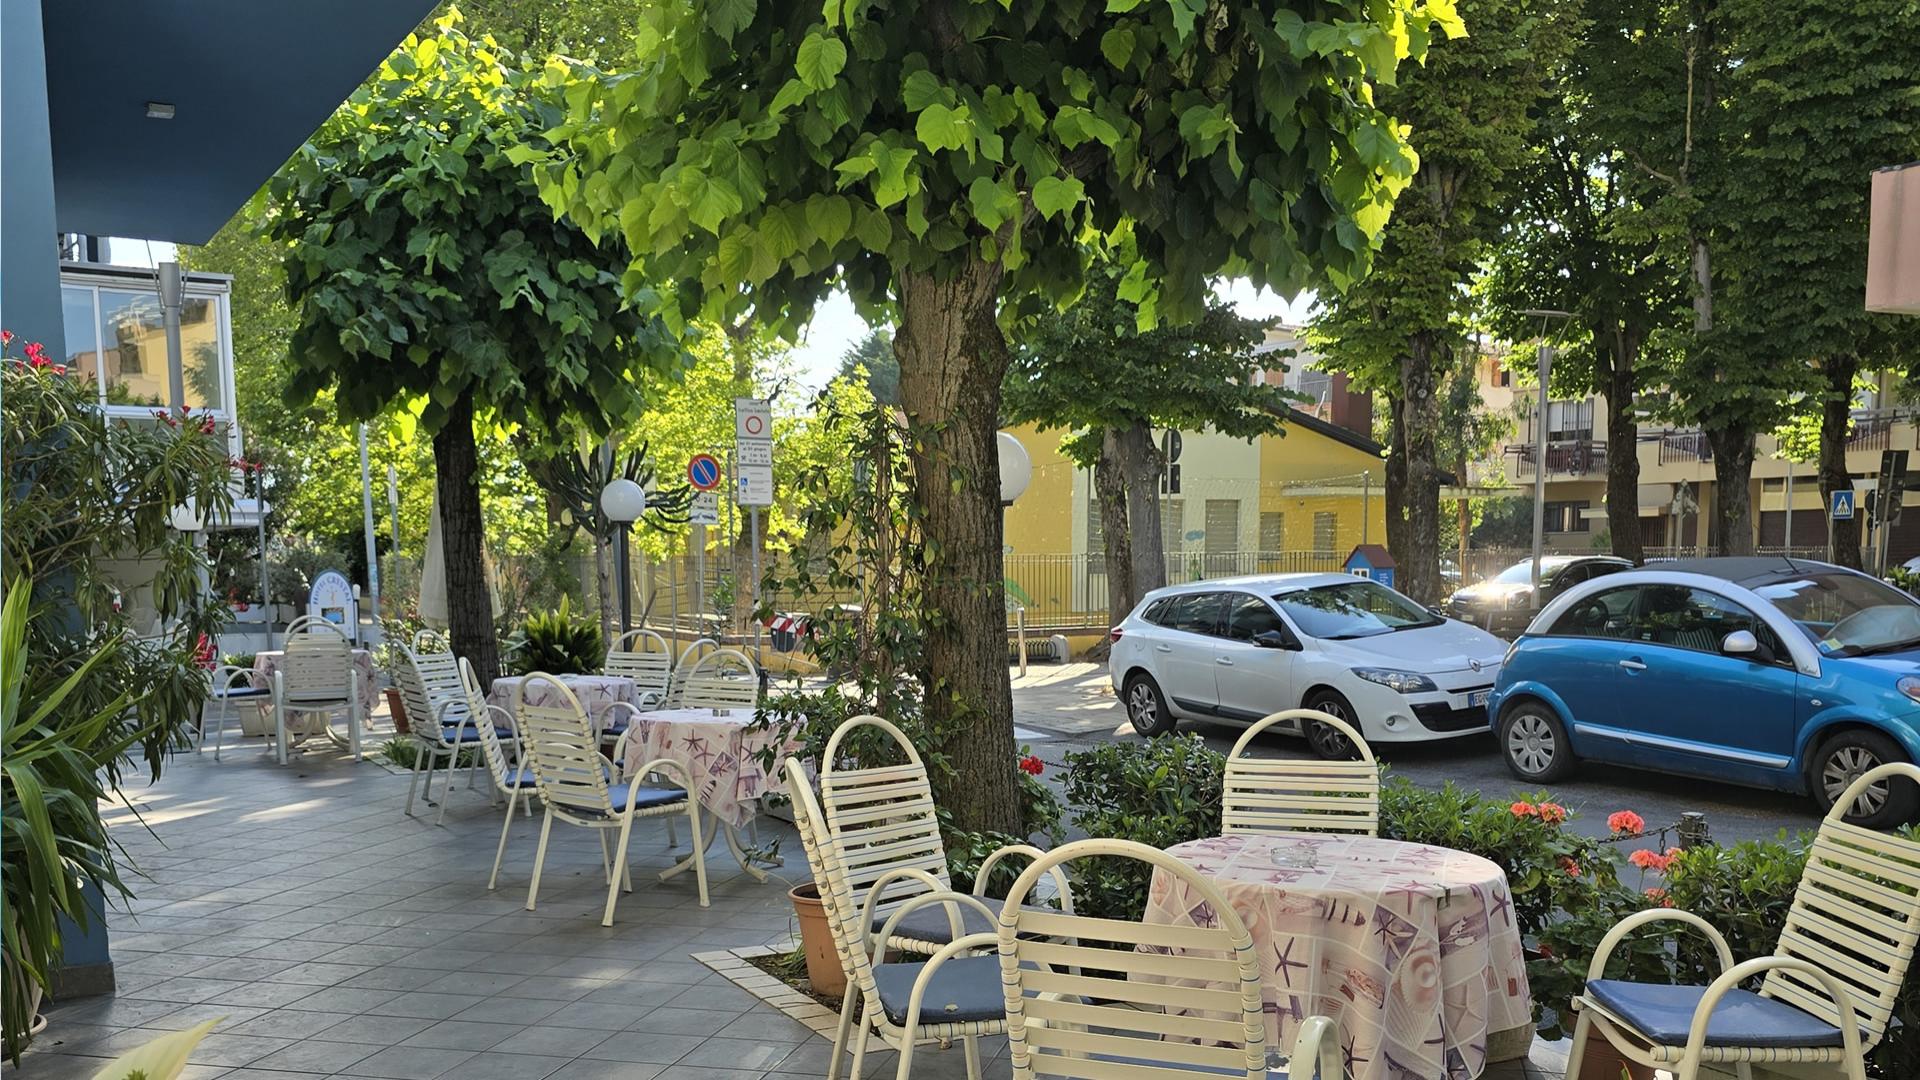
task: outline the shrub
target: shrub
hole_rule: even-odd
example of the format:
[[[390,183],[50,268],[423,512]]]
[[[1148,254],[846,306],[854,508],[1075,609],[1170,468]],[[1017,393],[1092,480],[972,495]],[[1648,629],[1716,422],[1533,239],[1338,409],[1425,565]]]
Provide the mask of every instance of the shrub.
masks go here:
[[[529,616],[523,628],[524,642],[516,656],[516,670],[523,674],[538,671],[556,675],[590,673],[598,670],[603,662],[606,648],[604,637],[597,623],[573,617],[568,597],[563,596],[558,607],[550,612]]]
[[[1148,740],[1106,744],[1066,755],[1065,791],[1075,825],[1091,836],[1132,840],[1160,849],[1219,833],[1225,756],[1211,749],[1196,735],[1173,735]],[[1134,860],[1089,859],[1076,863],[1073,886],[1077,912],[1096,917],[1138,920],[1144,912],[1151,870]]]

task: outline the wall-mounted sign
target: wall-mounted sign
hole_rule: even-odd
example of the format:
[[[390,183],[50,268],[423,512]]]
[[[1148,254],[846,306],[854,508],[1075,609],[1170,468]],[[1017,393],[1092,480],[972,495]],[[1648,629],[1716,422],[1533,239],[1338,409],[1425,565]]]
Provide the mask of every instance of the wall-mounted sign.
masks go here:
[[[311,583],[307,612],[339,627],[350,638],[357,639],[359,623],[356,598],[352,585],[342,572],[331,570],[320,573]]]

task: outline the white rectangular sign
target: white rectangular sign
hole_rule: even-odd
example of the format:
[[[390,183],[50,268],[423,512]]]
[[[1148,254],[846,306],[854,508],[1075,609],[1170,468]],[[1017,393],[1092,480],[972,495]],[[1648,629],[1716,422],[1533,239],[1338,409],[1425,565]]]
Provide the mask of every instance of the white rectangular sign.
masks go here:
[[[737,464],[744,466],[771,466],[773,460],[771,440],[748,440],[744,439],[737,443]]]
[[[717,491],[698,492],[693,496],[690,507],[689,525],[716,526],[720,523]]]
[[[736,440],[740,442],[751,440],[768,440],[772,438],[770,402],[766,399],[736,398],[734,402],[736,423]]]
[[[770,465],[743,465],[736,469],[735,499],[737,504],[743,506],[771,506],[774,500],[773,472]]]

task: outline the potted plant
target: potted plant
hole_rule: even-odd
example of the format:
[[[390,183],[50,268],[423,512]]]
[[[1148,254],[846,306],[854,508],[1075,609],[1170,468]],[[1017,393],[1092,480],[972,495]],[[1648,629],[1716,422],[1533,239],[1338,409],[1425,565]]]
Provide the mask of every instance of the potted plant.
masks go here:
[[[515,668],[522,674],[538,671],[556,675],[592,673],[599,670],[605,659],[605,639],[597,623],[573,616],[569,598],[563,595],[557,608],[552,611],[530,615],[523,626],[524,642],[515,656]]]

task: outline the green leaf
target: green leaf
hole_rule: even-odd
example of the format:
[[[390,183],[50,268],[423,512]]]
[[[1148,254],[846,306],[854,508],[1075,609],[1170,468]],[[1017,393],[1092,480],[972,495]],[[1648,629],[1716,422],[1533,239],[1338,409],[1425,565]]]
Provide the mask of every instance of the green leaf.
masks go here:
[[[1135,35],[1132,29],[1125,27],[1114,27],[1103,34],[1100,43],[1101,50],[1110,64],[1117,68],[1125,69],[1131,60],[1135,46]]]
[[[1143,0],[1108,0],[1106,11],[1110,13],[1123,13],[1132,11],[1140,6]]]
[[[1195,155],[1202,156],[1211,154],[1218,146],[1221,140],[1232,131],[1231,121],[1225,116],[1221,106],[1194,105],[1185,110],[1180,116],[1179,129],[1182,138],[1189,146]]]
[[[1059,214],[1070,210],[1080,202],[1084,195],[1084,186],[1079,179],[1050,176],[1042,179],[1034,186],[1033,193],[1034,204],[1044,217],[1051,219]]]
[[[862,246],[871,251],[884,252],[891,245],[892,225],[888,215],[876,209],[867,209],[861,214],[856,229],[856,235]]]
[[[913,71],[904,78],[902,86],[902,98],[908,113],[916,113],[929,106],[946,98],[946,94],[938,78],[925,68]]]
[[[970,110],[964,105],[951,108],[935,102],[926,106],[920,113],[916,126],[916,136],[922,144],[933,150],[958,150],[971,142]]]
[[[788,80],[776,94],[769,107],[770,112],[776,115],[795,105],[803,103],[812,92],[812,88],[796,78]]]
[[[702,176],[697,179],[687,206],[688,216],[695,224],[718,236],[722,221],[742,210],[742,203],[738,193],[730,183],[716,177]]]
[[[809,199],[806,206],[806,218],[813,231],[828,248],[833,248],[845,237],[852,221],[852,205],[846,197],[837,195],[816,195]]]
[[[1367,122],[1358,127],[1352,134],[1353,145],[1361,160],[1371,167],[1384,169],[1398,162],[1400,154],[1400,143],[1397,137],[1383,125],[1375,122]]]
[[[717,250],[717,267],[729,284],[743,284],[747,282],[752,258],[751,231],[744,229],[733,229],[720,238]]]
[[[1289,8],[1283,8],[1274,17],[1274,30],[1289,46],[1292,53],[1296,56],[1303,56],[1307,51],[1307,23],[1299,13]]]
[[[724,40],[731,42],[736,33],[750,24],[755,13],[756,0],[713,0],[706,6],[708,27]]]
[[[791,209],[783,206],[769,206],[762,217],[759,232],[760,239],[774,259],[785,259],[795,254],[801,245]]]
[[[800,45],[796,59],[796,73],[805,84],[817,90],[826,90],[834,85],[840,72],[844,69],[848,55],[846,45],[836,37],[823,36],[816,33],[808,36]]]
[[[983,176],[975,179],[968,189],[969,201],[975,220],[990,230],[996,229],[1019,211],[1019,199],[1002,181],[998,183],[992,178]]]

